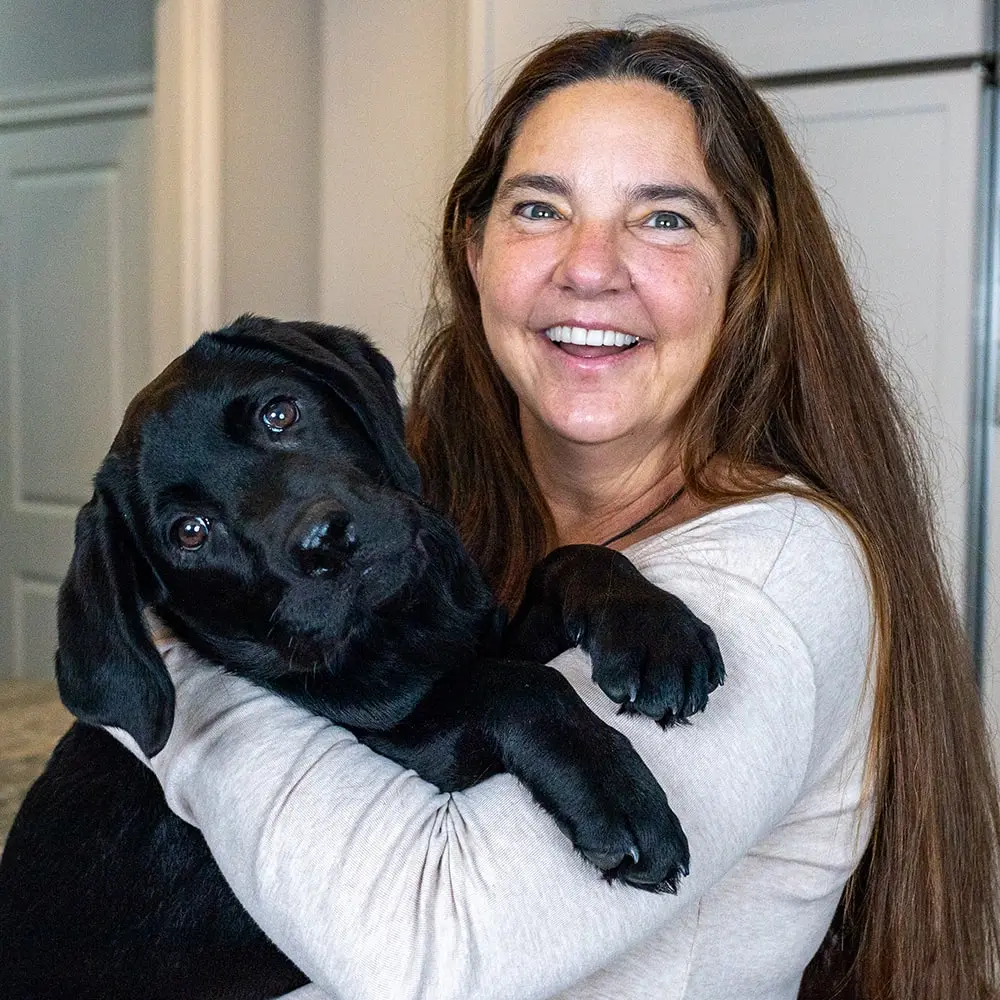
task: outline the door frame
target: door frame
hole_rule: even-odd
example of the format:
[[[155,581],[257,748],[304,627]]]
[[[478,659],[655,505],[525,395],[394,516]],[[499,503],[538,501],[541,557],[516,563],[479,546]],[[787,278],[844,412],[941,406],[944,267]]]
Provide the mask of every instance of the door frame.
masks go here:
[[[201,332],[221,326],[223,93],[222,0],[157,0],[155,27],[155,59],[153,117],[153,165],[150,250],[151,272],[150,295],[151,376],[192,343]]]

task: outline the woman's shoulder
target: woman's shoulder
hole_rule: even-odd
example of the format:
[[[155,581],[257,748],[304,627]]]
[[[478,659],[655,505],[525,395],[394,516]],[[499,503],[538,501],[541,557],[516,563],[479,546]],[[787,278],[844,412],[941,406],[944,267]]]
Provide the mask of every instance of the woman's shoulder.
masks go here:
[[[798,643],[814,671],[821,711],[829,712],[848,686],[862,690],[872,645],[874,614],[867,564],[859,537],[840,514],[818,501],[785,491],[719,508],[636,544],[626,554],[651,581],[680,597],[717,631],[731,626],[733,616],[740,617],[739,627],[757,633],[779,635]]]
[[[858,536],[841,515],[819,501],[788,492],[775,493],[719,507],[644,540],[625,551],[629,558],[641,569],[654,571],[660,564],[676,569],[678,564],[699,565],[734,575],[763,590],[786,578],[835,575],[848,578],[853,585],[868,579],[863,552]]]

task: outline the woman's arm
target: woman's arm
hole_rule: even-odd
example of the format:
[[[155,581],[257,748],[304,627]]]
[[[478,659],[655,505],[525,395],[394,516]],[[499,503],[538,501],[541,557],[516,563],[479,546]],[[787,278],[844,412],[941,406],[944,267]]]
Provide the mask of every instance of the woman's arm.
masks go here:
[[[515,779],[503,774],[460,793],[446,794],[358,743],[352,735],[246,682],[207,668],[178,646],[165,656],[177,689],[176,725],[167,746],[152,762],[174,810],[200,828],[238,898],[265,931],[307,975],[335,997],[451,999],[547,997],[589,975],[682,911],[717,881],[788,812],[800,790],[809,764],[814,732],[814,682],[809,652],[792,624],[757,587],[741,578],[683,563],[671,570],[671,588],[715,627],[727,668],[727,683],[693,724],[664,731],[647,719],[620,716],[590,680],[587,659],[573,650],[555,662],[597,714],[626,733],[664,788],[690,839],[691,871],[674,898],[605,883]]]

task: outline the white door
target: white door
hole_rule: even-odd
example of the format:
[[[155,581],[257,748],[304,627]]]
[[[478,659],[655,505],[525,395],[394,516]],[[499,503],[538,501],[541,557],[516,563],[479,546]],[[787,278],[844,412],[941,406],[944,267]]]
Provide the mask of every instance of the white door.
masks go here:
[[[952,589],[960,608],[964,605],[974,332],[981,83],[980,71],[974,68],[942,73],[801,87],[766,92],[809,165],[829,215],[833,219],[864,307],[882,336],[889,363],[923,439],[939,506],[939,523]]]
[[[0,677],[52,678],[56,595],[71,554],[75,513],[91,495],[91,480],[114,435],[128,400],[148,377],[147,360],[149,349],[147,290],[150,136],[148,115],[138,114],[67,124],[53,124],[0,131]]]

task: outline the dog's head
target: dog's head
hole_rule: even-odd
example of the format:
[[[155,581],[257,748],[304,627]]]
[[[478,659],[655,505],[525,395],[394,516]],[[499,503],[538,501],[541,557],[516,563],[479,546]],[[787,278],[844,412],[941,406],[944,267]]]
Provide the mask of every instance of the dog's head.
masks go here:
[[[63,700],[82,720],[127,728],[148,755],[162,748],[172,725],[173,689],[144,622],[144,608],[152,608],[189,644],[216,661],[264,682],[287,672],[335,668],[338,654],[412,595],[428,567],[428,537],[440,533],[443,522],[419,501],[419,473],[403,445],[402,418],[391,365],[363,336],[347,329],[243,317],[229,328],[204,336],[136,397],[95,480],[95,494],[78,516],[75,554],[60,595],[57,675]]]

